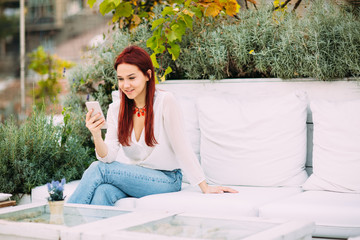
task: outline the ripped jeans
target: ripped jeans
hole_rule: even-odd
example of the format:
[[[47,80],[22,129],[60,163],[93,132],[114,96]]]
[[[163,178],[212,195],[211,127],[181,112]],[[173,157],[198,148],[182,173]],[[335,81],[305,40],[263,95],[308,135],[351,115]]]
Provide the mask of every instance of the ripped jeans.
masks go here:
[[[181,170],[177,169],[172,171],[159,170],[151,169],[135,165],[124,164],[116,161],[111,163],[104,163],[100,161],[97,161],[92,163],[84,173],[78,186],[67,202],[72,203],[88,204],[113,206],[117,200],[127,197],[134,197],[139,198],[147,195],[179,191],[181,190],[182,176]]]

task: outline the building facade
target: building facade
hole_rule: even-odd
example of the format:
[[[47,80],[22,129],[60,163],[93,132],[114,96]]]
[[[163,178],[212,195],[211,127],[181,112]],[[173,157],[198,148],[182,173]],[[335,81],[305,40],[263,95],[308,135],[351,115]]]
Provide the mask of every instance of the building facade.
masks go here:
[[[87,0],[25,0],[25,18],[26,52],[29,53],[41,45],[49,52],[53,52],[55,47],[62,42],[80,34],[87,30],[85,22],[95,20],[103,23],[106,20],[101,18],[96,10],[90,9],[87,4]],[[0,32],[0,75],[7,75],[18,76],[19,72],[19,56],[20,52],[19,35],[20,0],[0,0],[0,26],[2,21],[5,26]]]

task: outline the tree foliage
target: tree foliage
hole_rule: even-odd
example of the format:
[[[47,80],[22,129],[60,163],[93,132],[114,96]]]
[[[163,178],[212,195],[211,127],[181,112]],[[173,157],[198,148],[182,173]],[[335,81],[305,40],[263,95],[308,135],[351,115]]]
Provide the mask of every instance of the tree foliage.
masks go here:
[[[3,39],[9,36],[13,36],[14,34],[18,32],[18,25],[19,20],[16,18],[12,17],[0,16],[0,39]]]
[[[39,46],[36,50],[29,54],[30,61],[29,68],[37,73],[43,77],[38,83],[38,87],[34,91],[34,96],[37,104],[43,104],[43,100],[52,101],[56,102],[57,98],[60,88],[58,81],[64,74],[65,70],[70,68],[74,66],[71,62],[60,59],[55,55],[51,55],[45,51],[43,47]]]
[[[147,41],[147,45],[153,52],[151,56],[152,61],[155,67],[160,69],[163,74],[160,81],[164,81],[166,75],[172,72],[171,66],[162,66],[157,60],[167,53],[171,55],[172,60],[175,61],[179,57],[181,50],[180,43],[187,30],[192,30],[194,21],[206,18],[218,18],[224,16],[233,16],[238,13],[240,6],[236,0],[170,0],[166,1],[124,0],[103,0],[99,6],[99,10],[103,15],[113,11],[113,22],[118,22],[120,28],[127,26],[131,29],[145,21],[152,21],[152,35]],[[153,6],[161,3],[164,6],[160,18],[154,19]],[[88,0],[88,3],[92,8],[97,0]]]

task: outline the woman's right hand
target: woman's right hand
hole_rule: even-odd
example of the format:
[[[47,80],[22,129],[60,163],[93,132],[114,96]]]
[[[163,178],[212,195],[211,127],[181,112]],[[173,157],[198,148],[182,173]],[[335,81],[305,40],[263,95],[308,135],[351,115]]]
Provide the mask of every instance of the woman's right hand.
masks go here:
[[[91,109],[86,115],[86,126],[89,130],[95,139],[96,138],[101,137],[101,128],[105,123],[105,119],[103,118],[98,119],[101,115],[102,114],[98,113],[92,117],[91,116],[92,112],[93,114],[94,109]]]

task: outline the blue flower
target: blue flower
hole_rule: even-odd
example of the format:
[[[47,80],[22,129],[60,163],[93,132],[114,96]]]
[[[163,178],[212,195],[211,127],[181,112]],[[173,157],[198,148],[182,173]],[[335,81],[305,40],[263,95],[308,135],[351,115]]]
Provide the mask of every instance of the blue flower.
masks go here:
[[[52,180],[51,183],[47,183],[47,185],[49,196],[48,200],[51,201],[60,201],[65,199],[65,197],[63,195],[64,187],[66,183],[66,181],[64,177],[61,181],[62,182]]]

